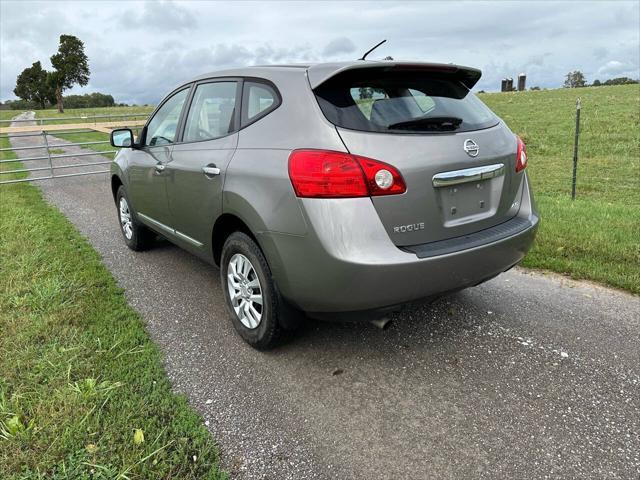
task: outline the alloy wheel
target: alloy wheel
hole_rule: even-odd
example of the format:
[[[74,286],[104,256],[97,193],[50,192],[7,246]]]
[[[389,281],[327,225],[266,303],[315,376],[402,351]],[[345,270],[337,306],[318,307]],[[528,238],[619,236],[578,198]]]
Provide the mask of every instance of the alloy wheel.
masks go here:
[[[125,198],[121,197],[119,201],[119,211],[121,227],[124,234],[127,240],[131,240],[133,235],[133,231],[131,213],[127,202]]]
[[[228,265],[227,274],[227,284],[232,306],[238,318],[244,326],[250,329],[254,329],[258,327],[262,319],[263,307],[263,291],[257,274],[253,266],[247,257],[239,253],[235,253],[231,258]]]

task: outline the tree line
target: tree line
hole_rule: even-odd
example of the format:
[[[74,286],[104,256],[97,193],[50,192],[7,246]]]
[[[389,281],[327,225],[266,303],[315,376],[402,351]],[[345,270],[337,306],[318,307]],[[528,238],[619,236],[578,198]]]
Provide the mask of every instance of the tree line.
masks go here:
[[[63,95],[63,101],[65,108],[94,108],[99,107],[126,106],[126,104],[116,103],[112,95],[97,92],[80,95]],[[19,99],[17,100],[9,100],[0,105],[7,109],[17,110],[54,108],[56,102],[47,100],[43,104],[34,102],[30,100]]]
[[[607,80],[603,82],[597,79],[590,85],[588,85],[584,74],[581,71],[578,70],[567,73],[563,86],[565,88],[579,88],[588,86],[609,86],[613,85],[636,84],[640,81],[627,77],[619,77]]]
[[[58,51],[49,58],[54,70],[50,71],[43,69],[40,61],[34,62],[31,67],[24,69],[17,78],[14,94],[23,100],[44,108],[48,105],[55,102],[59,112],[64,113],[64,101],[63,92],[75,85],[86,86],[89,80],[90,72],[87,56],[84,52],[84,45],[82,41],[73,35],[60,35]]]

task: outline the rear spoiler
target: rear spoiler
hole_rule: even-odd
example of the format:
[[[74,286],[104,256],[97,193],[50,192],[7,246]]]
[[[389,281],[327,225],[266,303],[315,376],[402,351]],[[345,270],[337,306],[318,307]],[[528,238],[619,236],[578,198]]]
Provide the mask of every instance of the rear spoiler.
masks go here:
[[[470,90],[481,78],[482,72],[478,69],[450,64],[427,63],[363,61],[358,62],[325,64],[320,64],[309,67],[307,74],[311,88],[314,89],[337,75],[348,71],[362,69],[380,69],[384,71],[396,71],[403,70],[408,71],[425,72],[430,71],[459,81],[465,85]]]

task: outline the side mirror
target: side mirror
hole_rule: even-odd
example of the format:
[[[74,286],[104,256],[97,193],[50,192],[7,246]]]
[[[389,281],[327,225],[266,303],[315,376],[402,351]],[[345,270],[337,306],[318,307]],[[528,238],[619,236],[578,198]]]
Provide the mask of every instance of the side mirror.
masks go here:
[[[132,130],[127,128],[117,129],[111,131],[110,138],[110,142],[113,147],[122,148],[129,148],[133,147],[134,143],[134,139]]]

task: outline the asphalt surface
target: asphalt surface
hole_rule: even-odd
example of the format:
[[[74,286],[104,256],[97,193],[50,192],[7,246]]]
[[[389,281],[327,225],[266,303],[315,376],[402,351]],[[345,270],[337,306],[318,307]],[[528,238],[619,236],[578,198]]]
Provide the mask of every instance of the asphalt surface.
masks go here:
[[[140,254],[127,250],[122,240],[106,174],[38,182],[46,199],[61,210],[92,243],[147,324],[148,331],[165,353],[165,367],[176,391],[185,393],[221,446],[223,465],[234,478],[304,479],[309,478],[374,479],[507,478],[521,479],[564,478],[640,479],[640,298],[588,284],[516,269],[485,284],[394,315],[392,324],[385,332],[367,324],[308,322],[279,348],[265,354],[252,350],[236,335],[226,315],[216,269],[162,240],[151,250]],[[15,139],[14,145],[34,144],[34,139]]]

